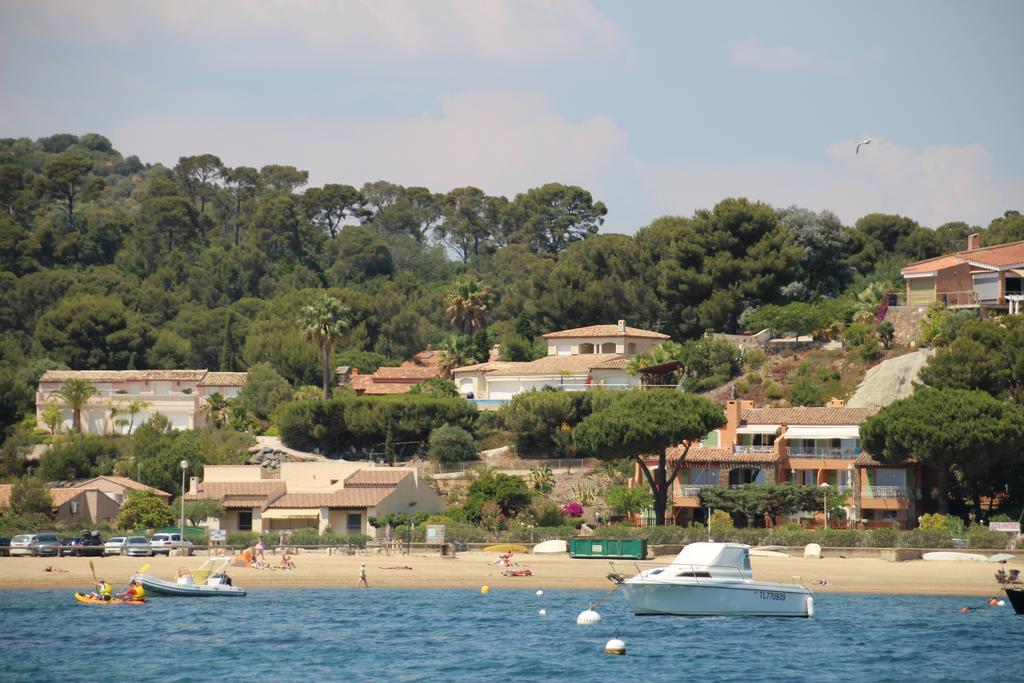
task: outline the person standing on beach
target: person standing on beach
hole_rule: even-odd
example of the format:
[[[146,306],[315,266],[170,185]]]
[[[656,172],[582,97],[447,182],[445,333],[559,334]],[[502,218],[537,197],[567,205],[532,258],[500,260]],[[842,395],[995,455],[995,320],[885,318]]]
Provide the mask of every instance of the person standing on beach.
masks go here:
[[[385,547],[386,554],[390,555],[392,550],[392,528],[389,522],[385,527],[384,533],[384,537]]]
[[[265,548],[262,536],[257,540],[258,541],[254,548],[254,556],[259,559],[261,565],[266,563],[264,552]]]
[[[366,572],[365,563],[360,565],[360,573],[359,580],[357,584],[356,588],[363,587],[368,588],[368,585]]]

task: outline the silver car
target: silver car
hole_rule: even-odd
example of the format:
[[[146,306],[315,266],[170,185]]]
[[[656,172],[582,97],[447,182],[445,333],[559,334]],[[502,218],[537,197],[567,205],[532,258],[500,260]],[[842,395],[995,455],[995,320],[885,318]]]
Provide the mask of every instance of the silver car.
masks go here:
[[[153,555],[153,551],[147,538],[143,536],[130,536],[125,538],[124,543],[120,554],[133,557],[140,556],[144,556],[148,557]]]
[[[153,535],[150,540],[151,549],[154,555],[159,554],[165,554],[169,555],[171,550],[183,548],[187,548],[187,554],[191,556],[192,542],[186,541],[182,542],[180,533],[159,533]]]

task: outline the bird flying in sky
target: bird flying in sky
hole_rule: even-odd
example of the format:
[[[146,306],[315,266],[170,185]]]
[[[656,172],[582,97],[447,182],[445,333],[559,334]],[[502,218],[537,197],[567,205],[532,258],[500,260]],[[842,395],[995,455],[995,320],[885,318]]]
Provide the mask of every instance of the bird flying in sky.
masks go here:
[[[870,138],[864,140],[857,144],[855,152],[855,154],[859,154],[859,150],[861,146],[867,145],[873,142],[874,140]]]

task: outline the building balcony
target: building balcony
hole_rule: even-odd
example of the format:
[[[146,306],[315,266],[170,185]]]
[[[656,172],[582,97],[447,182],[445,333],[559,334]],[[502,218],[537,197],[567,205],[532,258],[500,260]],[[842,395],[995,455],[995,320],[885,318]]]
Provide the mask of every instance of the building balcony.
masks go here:
[[[900,499],[907,498],[908,492],[905,487],[897,486],[866,486],[862,488],[862,497],[873,499],[889,499],[898,498]]]
[[[789,447],[788,452],[789,458],[828,459],[855,459],[861,455],[861,448],[807,447]]]
[[[733,453],[773,453],[776,448],[772,445],[733,445]]]
[[[690,497],[694,498],[699,497],[702,490],[711,488],[715,485],[707,484],[701,484],[699,485],[681,485],[677,494],[678,497]]]

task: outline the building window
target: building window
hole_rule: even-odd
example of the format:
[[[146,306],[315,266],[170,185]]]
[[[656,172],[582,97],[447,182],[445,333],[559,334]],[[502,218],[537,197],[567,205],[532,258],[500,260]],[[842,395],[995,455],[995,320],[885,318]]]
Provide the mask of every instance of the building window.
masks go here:
[[[239,531],[252,531],[252,523],[253,513],[250,509],[245,511],[239,511],[238,516],[238,527]]]
[[[616,353],[616,344],[613,342],[607,342],[601,345],[601,353],[607,354],[611,354]]]
[[[591,354],[595,353],[595,348],[594,344],[590,343],[583,343],[578,346],[578,354],[582,355],[587,354]]]
[[[362,515],[359,513],[347,513],[346,530],[348,534],[357,534],[362,532]]]
[[[79,503],[76,501],[71,501],[69,504],[70,514],[77,514],[79,511]]]
[[[635,355],[637,352],[637,348],[636,344],[631,342],[627,346],[627,353],[630,355]]]

